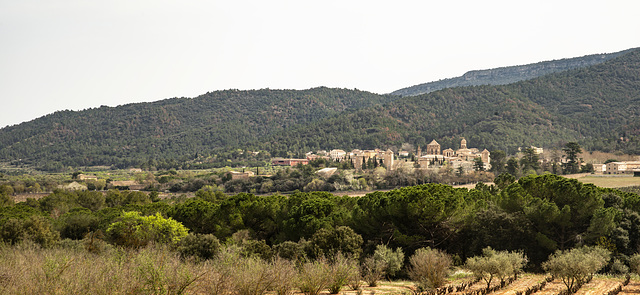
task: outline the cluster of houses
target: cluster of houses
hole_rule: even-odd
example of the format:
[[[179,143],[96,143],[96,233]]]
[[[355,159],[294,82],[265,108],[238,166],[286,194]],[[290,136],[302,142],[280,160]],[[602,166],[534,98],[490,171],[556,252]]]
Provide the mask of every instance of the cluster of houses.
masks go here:
[[[454,150],[449,148],[441,151],[441,146],[435,139],[426,146],[426,151],[423,155],[422,149],[418,146],[415,161],[415,167],[423,169],[438,168],[445,164],[449,164],[455,169],[462,167],[465,171],[473,170],[474,162],[477,158],[481,160],[486,171],[490,168],[490,152],[485,149],[481,151],[476,148],[468,148],[466,139],[461,139],[460,149]],[[272,159],[272,164],[277,165],[292,166],[308,164],[311,161],[321,158],[339,162],[347,160],[352,161],[355,169],[360,170],[370,161],[376,161],[380,164],[388,169],[392,170],[396,169],[397,164],[396,157],[391,149],[383,150],[378,149],[370,150],[365,150],[355,149],[350,152],[338,149],[334,149],[328,152],[323,150],[321,151],[307,153],[305,159],[294,159],[276,158]],[[408,156],[410,152],[404,151],[400,151],[399,156]]]
[[[308,152],[305,159],[292,159],[276,158],[272,159],[272,165],[279,165],[292,166],[301,165],[305,165],[314,160],[319,159],[325,159],[333,161],[340,162],[347,160],[352,161],[353,165],[356,170],[362,170],[368,162],[373,161],[391,170],[395,169],[394,163],[395,159],[394,153],[389,149],[385,151],[380,149],[370,150],[363,150],[355,149],[350,152],[338,149],[335,149],[328,152],[323,150],[316,152]]]

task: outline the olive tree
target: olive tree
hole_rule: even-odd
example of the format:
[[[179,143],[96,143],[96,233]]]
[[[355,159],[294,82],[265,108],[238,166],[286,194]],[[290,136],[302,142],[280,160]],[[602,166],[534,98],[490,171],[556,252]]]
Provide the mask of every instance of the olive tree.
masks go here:
[[[556,251],[547,261],[542,264],[543,268],[554,276],[561,278],[563,282],[566,286],[569,293],[573,293],[593,275],[607,264],[610,256],[610,251],[599,247],[582,247],[564,251]]]
[[[524,267],[528,261],[527,257],[522,252],[497,251],[488,246],[487,248],[483,249],[483,254],[480,256],[475,256],[468,259],[466,263],[466,268],[470,270],[478,277],[482,278],[487,284],[487,288],[489,288],[494,278],[499,278],[502,282],[508,277],[519,273]]]
[[[640,275],[640,253],[637,253],[629,257],[629,268],[631,272],[635,273]]]
[[[384,266],[384,270],[387,276],[392,277],[396,275],[396,273],[402,269],[404,262],[404,253],[401,247],[394,250],[384,245],[378,245],[373,255],[374,259],[382,262]]]
[[[369,287],[376,287],[379,280],[383,279],[385,272],[385,267],[384,262],[380,260],[377,260],[372,256],[365,258],[362,264],[361,270],[362,274],[362,278],[366,281]]]

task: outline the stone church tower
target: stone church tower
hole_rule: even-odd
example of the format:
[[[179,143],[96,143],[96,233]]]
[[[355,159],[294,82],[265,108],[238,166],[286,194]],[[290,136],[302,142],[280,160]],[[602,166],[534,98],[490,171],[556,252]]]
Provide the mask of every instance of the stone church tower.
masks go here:
[[[467,149],[467,143],[466,139],[462,138],[461,142],[460,149]]]
[[[484,149],[481,153],[481,158],[482,162],[486,163],[490,163],[490,152],[486,149]]]
[[[434,139],[432,142],[427,145],[426,155],[440,155],[441,147],[439,143]]]

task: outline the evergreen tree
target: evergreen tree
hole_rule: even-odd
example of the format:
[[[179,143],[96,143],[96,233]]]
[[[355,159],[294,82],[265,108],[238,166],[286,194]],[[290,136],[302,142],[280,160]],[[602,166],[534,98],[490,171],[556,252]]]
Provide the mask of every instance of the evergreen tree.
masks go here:
[[[574,174],[580,172],[580,166],[578,158],[578,154],[582,153],[582,150],[579,144],[575,142],[570,142],[565,145],[565,148],[562,149],[565,154],[565,158],[567,159],[566,163],[563,163],[563,166],[565,174]]]

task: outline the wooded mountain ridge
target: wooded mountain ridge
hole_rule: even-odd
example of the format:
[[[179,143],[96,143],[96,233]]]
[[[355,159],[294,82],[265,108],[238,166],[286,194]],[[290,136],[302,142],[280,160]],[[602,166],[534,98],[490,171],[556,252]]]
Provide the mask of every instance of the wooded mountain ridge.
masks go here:
[[[456,87],[467,86],[494,85],[504,85],[539,77],[548,74],[586,67],[602,63],[606,61],[624,54],[633,49],[618,52],[605,54],[596,54],[579,57],[540,62],[532,64],[503,67],[491,69],[470,71],[459,77],[450,78],[416,85],[400,89],[391,93],[392,95],[409,96],[414,96],[428,93],[443,89]]]
[[[499,149],[513,155],[519,147],[536,146],[558,148],[570,141],[578,141],[586,150],[619,151],[640,155],[640,50],[633,50],[619,57],[597,65],[548,75],[507,85],[490,85],[450,88],[423,95],[400,98],[382,106],[375,106],[320,122],[310,123],[300,129],[282,133],[273,141],[286,146],[312,150],[317,147],[327,146],[371,148],[377,146],[399,146],[404,142],[424,146],[433,139],[437,139],[443,148],[459,148],[460,137],[466,138],[471,146],[492,150]],[[313,135],[322,133],[322,141],[315,140]]]
[[[173,98],[150,103],[139,103],[113,107],[103,107],[79,111],[61,111],[21,124],[0,129],[0,160],[19,165],[30,165],[47,170],[59,170],[71,166],[114,165],[118,167],[134,167],[151,160],[162,161],[175,168],[187,162],[217,162],[221,165],[230,165],[229,156],[238,149],[264,152],[264,156],[300,156],[305,152],[317,149],[388,148],[407,143],[422,145],[435,138],[445,147],[456,148],[461,135],[474,147],[505,150],[511,154],[520,146],[558,147],[569,141],[578,141],[586,149],[640,153],[640,50],[630,50],[619,56],[597,65],[565,71],[507,85],[491,85],[451,88],[417,96],[380,95],[358,90],[319,88],[304,90],[229,90],[212,92],[193,98]]]

